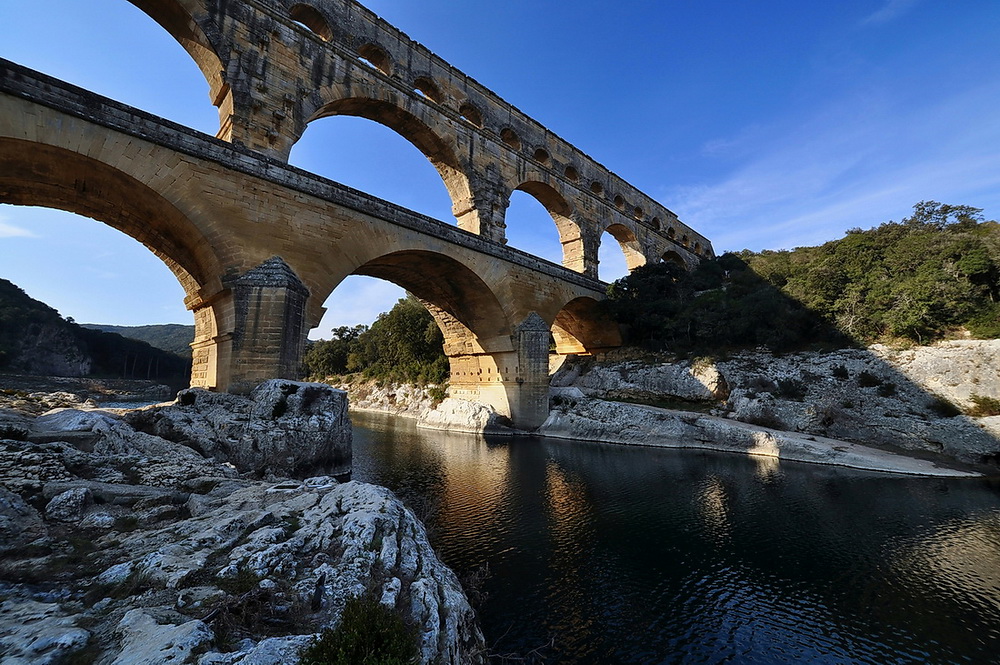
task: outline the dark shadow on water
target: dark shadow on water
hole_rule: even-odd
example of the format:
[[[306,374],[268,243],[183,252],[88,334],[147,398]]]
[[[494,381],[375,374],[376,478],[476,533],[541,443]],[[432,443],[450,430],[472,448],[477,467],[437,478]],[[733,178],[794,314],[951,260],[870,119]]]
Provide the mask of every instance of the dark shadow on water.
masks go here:
[[[1000,644],[1000,487],[996,481],[913,478],[707,452],[654,449],[517,437],[488,441],[483,437],[425,431],[390,417],[356,416],[355,478],[387,485],[422,511],[440,555],[461,577],[488,565],[479,611],[488,640],[498,652],[525,653],[554,639],[547,663],[826,663],[991,662]]]

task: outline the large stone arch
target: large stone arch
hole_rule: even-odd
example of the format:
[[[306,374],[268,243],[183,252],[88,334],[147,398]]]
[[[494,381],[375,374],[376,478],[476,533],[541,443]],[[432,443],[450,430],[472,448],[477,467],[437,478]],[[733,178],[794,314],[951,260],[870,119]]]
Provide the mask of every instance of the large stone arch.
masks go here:
[[[559,237],[563,252],[563,266],[567,268],[581,273],[585,272],[585,257],[583,236],[580,224],[573,219],[574,211],[573,207],[562,194],[549,184],[534,180],[530,180],[521,183],[513,190],[525,192],[537,200],[548,212],[554,221]]]
[[[0,203],[54,208],[85,216],[106,224],[136,239],[164,262],[178,280],[185,292],[185,305],[194,312],[196,331],[191,384],[207,387],[228,386],[228,348],[220,349],[217,343],[222,328],[232,323],[232,307],[220,281],[220,266],[208,240],[188,218],[159,194],[134,178],[99,160],[59,147],[18,139],[0,138]]]
[[[452,209],[459,227],[472,232],[479,233],[478,215],[473,204],[473,194],[472,185],[465,166],[459,157],[455,145],[414,114],[395,103],[380,98],[374,89],[361,95],[346,96],[323,102],[305,119],[296,135],[301,136],[310,122],[326,117],[344,115],[364,118],[383,125],[400,135],[420,151],[431,163],[438,172],[452,202]]]
[[[586,296],[576,298],[567,303],[556,315],[552,325],[552,332],[556,345],[556,352],[561,355],[576,354],[591,354],[621,346],[622,340],[618,325],[601,309],[599,303],[594,299]]]
[[[225,77],[228,61],[219,28],[205,11],[205,2],[194,0],[128,0],[155,21],[183,47],[202,72],[209,86],[210,102],[219,109],[220,128],[216,137],[226,140],[232,140],[232,118],[234,111],[233,93]]]

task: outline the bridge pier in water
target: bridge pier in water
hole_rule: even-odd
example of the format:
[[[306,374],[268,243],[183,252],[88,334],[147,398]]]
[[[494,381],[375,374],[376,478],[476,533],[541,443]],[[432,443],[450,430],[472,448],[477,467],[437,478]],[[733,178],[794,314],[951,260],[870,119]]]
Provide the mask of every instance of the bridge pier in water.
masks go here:
[[[514,425],[520,429],[533,430],[542,424],[548,415],[549,377],[548,373],[549,327],[542,318],[533,312],[514,331],[508,349],[489,352],[449,354],[451,369],[449,396],[490,405],[499,413],[509,416]]]

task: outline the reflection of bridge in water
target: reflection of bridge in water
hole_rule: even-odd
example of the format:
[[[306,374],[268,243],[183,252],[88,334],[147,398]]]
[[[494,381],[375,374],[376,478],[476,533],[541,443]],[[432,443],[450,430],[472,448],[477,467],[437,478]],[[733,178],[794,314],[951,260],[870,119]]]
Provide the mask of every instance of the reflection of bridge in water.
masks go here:
[[[320,322],[325,298],[350,273],[391,280],[421,298],[442,329],[451,366],[451,394],[490,403],[525,428],[537,427],[547,410],[549,333],[555,337],[557,353],[588,353],[620,344],[617,326],[601,318],[596,308],[605,286],[597,279],[597,249],[605,230],[619,242],[630,269],[650,261],[670,260],[689,265],[712,253],[711,244],[663,207],[361,6],[349,0],[317,0],[313,5],[273,0],[131,0],[176,38],[202,69],[221,117],[218,136],[211,138],[10,63],[0,60],[0,202],[58,208],[95,218],[139,240],[167,264],[183,286],[196,323],[192,385],[241,392],[263,378],[296,376],[307,330]],[[389,126],[421,150],[438,170],[452,200],[457,228],[286,165],[288,153],[311,120],[332,115],[356,115]],[[551,213],[563,247],[562,267],[505,246],[504,214],[515,189],[532,195]]]

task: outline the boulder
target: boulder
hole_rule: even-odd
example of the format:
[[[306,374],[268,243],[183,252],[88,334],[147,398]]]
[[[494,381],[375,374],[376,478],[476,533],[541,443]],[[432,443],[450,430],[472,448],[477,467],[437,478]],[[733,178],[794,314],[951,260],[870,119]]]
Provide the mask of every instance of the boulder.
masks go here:
[[[484,404],[448,397],[435,407],[425,409],[419,416],[417,426],[421,428],[444,430],[457,432],[507,434],[514,433],[509,419],[497,413],[493,407]]]
[[[37,511],[25,502],[21,496],[0,487],[0,554],[16,550],[45,535],[46,529],[41,517]]]
[[[0,656],[4,665],[56,665],[67,662],[72,655],[86,646],[91,636],[88,631],[75,625],[74,617],[69,616],[55,603],[42,603],[29,599],[9,598],[0,603],[0,625],[3,629],[0,633]]]
[[[90,490],[82,487],[67,490],[53,497],[45,507],[46,519],[65,522],[76,522],[82,519],[85,511],[92,498]]]
[[[251,392],[249,398],[194,388],[179,392],[176,403],[128,413],[125,418],[137,429],[189,447],[203,455],[232,465],[240,471],[268,477],[303,475],[321,469],[337,476],[345,476],[351,472],[351,425],[347,413],[347,395],[324,384],[271,380],[261,384]]]

